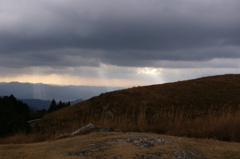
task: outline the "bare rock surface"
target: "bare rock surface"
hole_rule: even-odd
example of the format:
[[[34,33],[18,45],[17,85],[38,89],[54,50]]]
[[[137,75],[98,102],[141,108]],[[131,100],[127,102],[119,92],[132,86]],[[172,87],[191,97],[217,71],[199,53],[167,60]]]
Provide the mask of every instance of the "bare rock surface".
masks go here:
[[[71,133],[65,133],[61,134],[56,138],[64,138],[78,135],[85,132],[98,131],[113,131],[113,129],[99,126],[96,126],[91,123],[90,123],[85,126]]]
[[[205,159],[204,155],[203,155],[199,153],[194,151],[185,150],[183,151],[178,151],[174,153],[174,155],[173,159]]]
[[[104,134],[99,137],[103,136],[106,137],[106,136],[129,135],[129,137],[125,138],[117,138],[106,140],[101,142],[93,143],[86,145],[86,149],[76,152],[72,152],[67,155],[73,156],[77,156],[81,157],[92,158],[94,153],[99,153],[99,152],[103,153],[107,153],[107,150],[108,152],[110,146],[113,145],[124,143],[131,144],[136,147],[146,150],[154,148],[157,146],[162,146],[166,145],[177,146],[178,144],[169,139],[161,138],[154,136],[134,136],[134,134],[138,134],[139,133],[129,132],[131,133],[110,134]],[[172,151],[169,153],[162,152],[159,150],[160,151],[150,154],[141,155],[135,158],[144,159],[206,159],[204,155],[200,153],[195,151],[185,150],[176,151]],[[121,159],[123,155],[119,155],[115,154],[117,155],[112,156],[113,159]]]
[[[123,142],[132,143],[137,146],[139,147],[150,148],[157,144],[174,143],[171,141],[166,139],[162,139],[152,136],[151,137],[145,136],[141,136],[139,137],[135,137],[124,139],[114,139],[106,141],[106,144],[109,144]],[[128,134],[127,132],[126,134]]]
[[[178,147],[178,144],[169,139],[146,135],[147,136],[140,136],[139,133],[135,132],[120,133],[109,133],[109,131],[113,131],[114,130],[109,128],[98,126],[96,126],[90,123],[89,124],[71,133],[65,133],[60,135],[59,138],[63,138],[67,137],[74,136],[81,134],[84,132],[90,132],[94,131],[97,132],[104,131],[108,132],[100,135],[99,134],[99,138],[109,138],[110,136],[110,139],[104,140],[100,142],[92,143],[86,145],[85,148],[78,151],[68,153],[68,156],[76,156],[84,158],[95,158],[94,154],[97,153],[97,154],[106,153],[111,147],[112,146],[120,144],[127,144],[137,148],[138,149],[147,150],[154,149],[157,147],[161,148],[162,145],[163,146],[168,146],[171,148]],[[206,159],[204,155],[200,153],[195,151],[185,150],[174,150],[167,153],[163,152],[161,152],[161,149],[160,150],[153,153],[141,155],[135,158],[146,159]],[[117,154],[112,156],[112,158],[117,159],[121,159],[123,155],[117,155]],[[120,136],[125,136],[123,137]]]
[[[89,123],[89,124],[71,133],[71,136],[74,136],[79,134],[80,132],[93,130],[96,129],[96,126],[91,123]]]

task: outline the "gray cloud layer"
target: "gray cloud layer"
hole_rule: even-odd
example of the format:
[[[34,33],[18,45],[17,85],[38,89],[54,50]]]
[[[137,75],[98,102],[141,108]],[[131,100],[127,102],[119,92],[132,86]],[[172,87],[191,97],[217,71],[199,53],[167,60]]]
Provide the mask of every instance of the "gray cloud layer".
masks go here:
[[[123,0],[119,1],[111,0],[40,0],[0,0],[0,66],[9,67],[48,66],[52,67],[61,66],[97,66],[101,63],[105,63],[123,66],[150,66],[173,67],[180,67],[170,63],[161,65],[159,61],[202,61],[211,60],[217,58],[240,58],[240,0],[220,0],[216,1],[212,0],[193,1],[185,0]],[[183,67],[191,67],[189,64]]]

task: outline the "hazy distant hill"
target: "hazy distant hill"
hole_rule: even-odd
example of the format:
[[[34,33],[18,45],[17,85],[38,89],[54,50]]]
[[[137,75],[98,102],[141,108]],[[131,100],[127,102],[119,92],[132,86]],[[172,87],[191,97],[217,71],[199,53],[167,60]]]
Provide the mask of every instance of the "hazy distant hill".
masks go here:
[[[240,75],[222,75],[218,76],[207,77],[185,81],[133,88],[106,93],[81,102],[71,107],[68,107],[48,115],[41,121],[41,131],[47,133],[52,129],[57,133],[71,132],[91,122],[96,125],[100,125],[114,128],[126,131],[138,131],[164,133],[174,135],[200,137],[211,137],[223,140],[232,141],[240,141],[240,135],[239,137],[240,127]]]
[[[47,100],[33,99],[18,99],[20,100],[27,104],[28,104],[29,107],[35,110],[41,110],[43,109],[48,110],[49,107],[51,103],[51,100]],[[81,99],[76,99],[78,100],[70,101],[69,101],[71,105],[75,104],[83,100]]]
[[[48,110],[49,106],[50,106],[51,102],[50,100],[46,100],[34,99],[18,99],[27,104],[28,104],[29,107],[36,110],[41,110],[43,109]]]
[[[93,86],[61,86],[55,85],[37,84],[25,83],[11,82],[9,83],[0,83],[0,96],[7,96],[13,94],[16,98],[21,99],[35,99],[48,100],[52,100],[53,98],[57,101],[61,100],[65,102],[69,101],[73,101],[79,99],[87,99],[105,92],[116,90],[122,88],[113,87]]]

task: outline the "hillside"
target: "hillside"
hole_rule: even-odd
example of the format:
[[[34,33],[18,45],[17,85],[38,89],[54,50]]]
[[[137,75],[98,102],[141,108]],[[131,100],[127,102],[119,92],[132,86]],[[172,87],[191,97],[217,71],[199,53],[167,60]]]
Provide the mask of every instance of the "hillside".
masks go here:
[[[131,88],[102,94],[85,101],[78,103],[73,106],[53,113],[48,115],[40,122],[39,132],[46,135],[55,136],[61,133],[73,131],[90,122],[94,124],[110,127],[124,131],[138,131],[162,133],[173,135],[194,137],[213,138],[229,141],[240,141],[239,131],[240,133],[240,100],[239,96],[240,92],[240,75],[222,75],[218,76],[206,77],[192,80],[148,86]]]

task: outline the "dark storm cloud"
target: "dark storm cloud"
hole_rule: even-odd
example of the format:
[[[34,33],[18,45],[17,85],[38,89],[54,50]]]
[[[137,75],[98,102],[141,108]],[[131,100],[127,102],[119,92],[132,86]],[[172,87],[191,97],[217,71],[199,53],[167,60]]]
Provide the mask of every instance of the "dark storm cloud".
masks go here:
[[[0,7],[0,65],[5,66],[14,64],[14,67],[19,66],[85,66],[97,66],[101,63],[105,63],[124,66],[158,66],[156,61],[166,60],[171,61],[201,61],[210,60],[216,58],[240,58],[240,1],[236,0],[223,1],[223,0],[216,1],[210,0],[197,1],[181,0],[131,0],[115,1],[105,0],[101,1],[93,0],[86,1],[68,0],[46,0],[38,1],[22,0],[17,3],[13,0],[10,1],[2,0]]]

